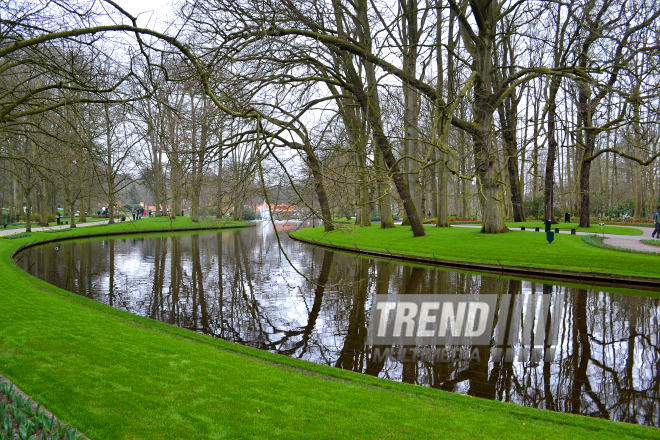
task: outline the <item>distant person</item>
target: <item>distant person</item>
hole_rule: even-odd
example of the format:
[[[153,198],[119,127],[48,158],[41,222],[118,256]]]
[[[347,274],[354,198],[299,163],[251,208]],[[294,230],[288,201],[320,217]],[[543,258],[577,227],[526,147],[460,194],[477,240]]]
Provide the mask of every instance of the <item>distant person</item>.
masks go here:
[[[137,220],[136,219],[136,213],[134,209],[133,208],[132,213],[133,221]]]
[[[660,207],[659,205],[655,213],[654,211],[653,218],[654,223],[655,221],[655,228],[652,234],[652,237],[658,239],[656,238],[660,238]]]
[[[184,216],[184,211],[182,208],[181,212],[181,216]]]
[[[431,213],[429,210],[428,214],[428,218],[431,219]]]

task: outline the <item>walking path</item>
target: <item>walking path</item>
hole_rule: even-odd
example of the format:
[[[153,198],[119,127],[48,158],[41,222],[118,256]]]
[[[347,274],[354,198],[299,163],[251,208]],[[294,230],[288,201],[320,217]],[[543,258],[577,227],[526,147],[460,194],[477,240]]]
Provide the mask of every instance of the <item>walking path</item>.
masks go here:
[[[654,239],[650,236],[655,228],[649,227],[644,227],[622,226],[616,225],[620,227],[632,228],[641,230],[644,234],[635,236],[627,235],[605,234],[604,237],[603,243],[611,246],[639,251],[660,253],[660,247],[651,245],[641,242],[642,239]],[[451,226],[465,227],[480,228],[480,225],[453,225]],[[576,232],[576,235],[593,235],[593,232]],[[525,232],[535,232],[534,229],[527,228]],[[562,234],[570,234],[570,231],[562,231]],[[518,230],[521,228],[512,228],[508,228],[514,230]],[[603,234],[598,234],[599,236],[603,236]]]
[[[624,237],[626,236],[615,235],[611,235],[603,240],[603,243],[613,246],[628,249],[642,251],[660,253],[660,247],[640,242],[643,239],[653,240],[651,235],[654,229],[650,227],[637,227],[635,228],[643,231],[643,235]],[[659,244],[660,240],[658,240]]]
[[[70,225],[53,225],[55,226],[39,227],[32,227],[32,232],[36,232],[40,231],[61,229],[65,229],[70,227]],[[0,236],[10,235],[15,234],[22,233],[26,232],[26,228],[17,228],[13,229],[0,229]],[[107,219],[102,221],[89,222],[81,223],[77,223],[75,227],[81,227],[106,224],[108,223]]]

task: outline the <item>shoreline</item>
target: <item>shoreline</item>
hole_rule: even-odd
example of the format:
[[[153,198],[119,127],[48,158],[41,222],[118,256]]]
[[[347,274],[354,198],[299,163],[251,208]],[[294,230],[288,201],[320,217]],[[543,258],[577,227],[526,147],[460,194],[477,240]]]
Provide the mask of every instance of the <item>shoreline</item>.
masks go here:
[[[7,259],[26,238],[0,244],[0,267],[0,299],[5,307],[0,334],[0,373],[72,426],[80,429],[92,438],[159,438],[166,433],[173,438],[249,437],[322,438],[438,438],[450,430],[456,435],[464,437],[492,437],[516,435],[522,438],[595,438],[652,438],[658,429],[529,407],[453,393],[417,385],[402,383],[288,357],[214,338],[120,310],[61,289],[29,275]],[[152,230],[131,233],[170,233],[184,230]],[[91,234],[76,235],[62,239],[91,239]],[[127,235],[132,232],[121,231],[112,235]],[[521,431],[520,422],[528,422]]]

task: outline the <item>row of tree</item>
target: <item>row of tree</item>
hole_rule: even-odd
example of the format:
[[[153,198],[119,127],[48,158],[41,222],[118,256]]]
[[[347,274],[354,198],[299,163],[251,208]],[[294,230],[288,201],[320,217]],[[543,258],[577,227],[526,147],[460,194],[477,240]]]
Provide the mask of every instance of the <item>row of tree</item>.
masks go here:
[[[526,220],[525,205],[543,198],[543,218],[555,221],[556,209],[578,213],[581,227],[589,227],[591,215],[607,212],[633,198],[635,220],[651,213],[657,200],[658,114],[658,69],[660,6],[657,0],[505,1],[481,0],[396,1],[234,0],[183,1],[164,32],[148,26],[110,0],[69,2],[3,0],[0,24],[0,155],[8,186],[21,186],[29,212],[34,199],[44,213],[47,199],[57,198],[72,212],[77,202],[82,213],[94,188],[113,207],[121,190],[138,179],[149,188],[156,206],[171,206],[172,217],[189,205],[194,222],[199,219],[200,199],[205,194],[219,217],[230,211],[239,219],[246,195],[258,187],[269,204],[284,187],[295,204],[305,204],[332,230],[335,215],[357,216],[357,224],[369,225],[372,211],[378,210],[382,228],[392,227],[398,209],[415,236],[423,236],[422,218],[428,213],[437,218],[437,227],[448,226],[449,216],[481,216],[483,233],[507,232],[503,219]]]

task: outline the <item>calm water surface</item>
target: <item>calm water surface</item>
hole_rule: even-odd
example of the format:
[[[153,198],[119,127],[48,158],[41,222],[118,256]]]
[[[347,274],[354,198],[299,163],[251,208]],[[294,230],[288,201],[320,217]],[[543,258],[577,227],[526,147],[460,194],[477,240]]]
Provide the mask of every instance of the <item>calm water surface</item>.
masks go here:
[[[253,347],[301,359],[394,380],[518,404],[660,427],[660,302],[642,291],[622,294],[591,286],[571,287],[492,276],[415,267],[330,252],[292,241],[283,232],[299,227],[299,223],[278,224],[283,247],[297,270],[293,269],[279,249],[272,225],[263,222],[254,228],[221,232],[74,241],[42,246],[25,251],[15,260],[26,271],[59,287],[125,311]],[[487,346],[448,344],[441,346],[377,346],[369,343],[368,330],[374,315],[371,308],[376,294],[414,294],[418,293],[460,295],[470,301],[482,295],[499,295]]]

